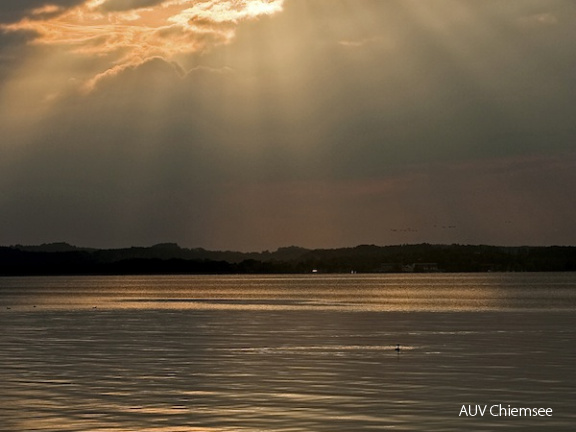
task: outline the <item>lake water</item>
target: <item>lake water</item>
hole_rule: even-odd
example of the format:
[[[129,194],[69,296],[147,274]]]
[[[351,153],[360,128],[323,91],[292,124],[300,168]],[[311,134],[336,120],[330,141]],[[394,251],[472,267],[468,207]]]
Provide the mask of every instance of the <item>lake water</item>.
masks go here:
[[[413,431],[575,431],[576,423],[576,273],[547,274],[222,276],[0,278],[0,431],[114,432]],[[506,408],[552,408],[552,416],[520,417],[489,414],[468,417],[461,415],[462,405],[499,406]]]

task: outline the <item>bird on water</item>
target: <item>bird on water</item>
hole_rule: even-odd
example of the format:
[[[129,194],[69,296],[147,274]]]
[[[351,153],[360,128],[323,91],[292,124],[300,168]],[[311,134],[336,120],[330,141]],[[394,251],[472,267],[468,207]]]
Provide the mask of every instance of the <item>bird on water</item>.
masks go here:
[[[399,352],[401,351],[400,344],[396,344],[396,346],[395,351]]]

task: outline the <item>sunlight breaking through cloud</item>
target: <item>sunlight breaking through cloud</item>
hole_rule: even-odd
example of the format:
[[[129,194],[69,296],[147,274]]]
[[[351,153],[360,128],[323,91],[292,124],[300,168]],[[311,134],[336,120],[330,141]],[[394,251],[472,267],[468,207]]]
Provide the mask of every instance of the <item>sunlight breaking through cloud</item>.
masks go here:
[[[50,4],[32,10],[28,16],[15,23],[0,25],[0,29],[8,32],[27,31],[36,35],[32,43],[38,44],[64,46],[71,52],[82,55],[94,55],[102,58],[109,57],[108,67],[85,83],[85,90],[91,90],[104,77],[114,75],[130,67],[135,67],[154,58],[161,58],[169,62],[175,55],[201,52],[215,46],[228,43],[233,39],[237,25],[242,21],[276,13],[282,10],[284,0],[87,0],[79,5],[66,9]]]

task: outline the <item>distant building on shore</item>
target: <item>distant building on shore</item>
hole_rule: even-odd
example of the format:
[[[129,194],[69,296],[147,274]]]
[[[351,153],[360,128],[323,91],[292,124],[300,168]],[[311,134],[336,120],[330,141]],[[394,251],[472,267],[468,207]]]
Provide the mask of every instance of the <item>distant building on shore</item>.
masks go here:
[[[437,263],[417,263],[413,264],[414,268],[413,272],[438,272],[440,271],[438,267]]]
[[[426,273],[439,272],[440,270],[437,263],[414,263],[410,264],[390,263],[383,263],[378,267],[376,271],[380,273]]]

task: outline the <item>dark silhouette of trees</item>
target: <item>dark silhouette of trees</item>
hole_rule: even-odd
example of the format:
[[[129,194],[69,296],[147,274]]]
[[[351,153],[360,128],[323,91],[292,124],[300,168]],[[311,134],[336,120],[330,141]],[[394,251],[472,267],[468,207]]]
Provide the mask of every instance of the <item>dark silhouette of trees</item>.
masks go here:
[[[184,249],[175,244],[163,244],[147,248],[105,249],[84,249],[60,243],[49,245],[0,247],[0,275],[157,274],[242,274],[311,273],[314,269],[321,273],[365,273],[418,271],[467,272],[495,272],[576,271],[576,247],[505,247],[478,245],[434,245],[426,244],[385,246],[363,245],[351,248],[309,250],[296,247],[282,248],[274,252],[246,253],[227,251],[209,251],[202,249]]]

